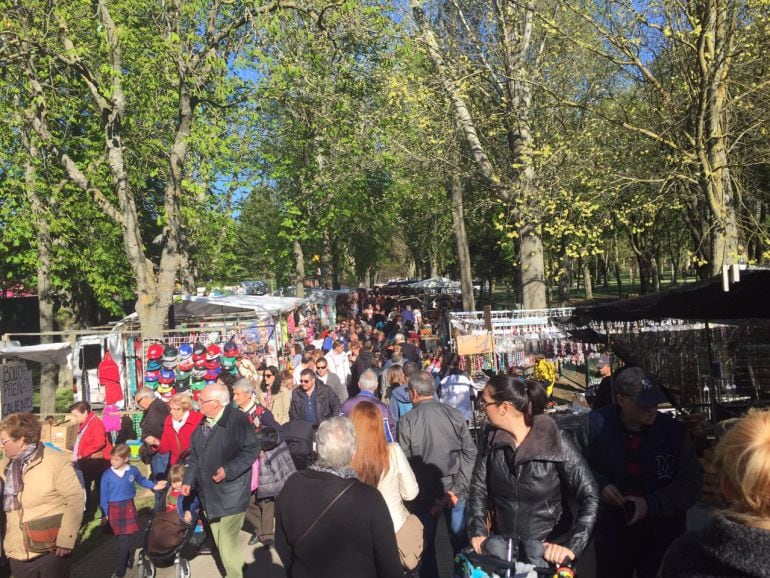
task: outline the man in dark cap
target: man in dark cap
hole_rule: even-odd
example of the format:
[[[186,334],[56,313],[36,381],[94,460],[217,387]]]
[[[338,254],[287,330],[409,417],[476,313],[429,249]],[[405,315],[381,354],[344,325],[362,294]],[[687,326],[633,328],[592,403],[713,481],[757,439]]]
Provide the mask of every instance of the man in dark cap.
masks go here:
[[[614,403],[589,413],[584,429],[578,433],[579,442],[601,489],[601,506],[595,529],[596,578],[631,578],[635,571],[637,578],[654,578],[664,554],[671,542],[685,531],[685,513],[697,500],[700,494],[703,475],[702,468],[684,426],[669,415],[657,411],[658,404],[666,399],[654,380],[640,367],[627,367],[616,373],[613,381]]]
[[[612,404],[612,370],[609,356],[603,355],[597,359],[596,368],[598,375],[602,378],[599,384],[592,389],[587,390],[586,395],[586,400],[593,409],[599,409],[604,406]]]

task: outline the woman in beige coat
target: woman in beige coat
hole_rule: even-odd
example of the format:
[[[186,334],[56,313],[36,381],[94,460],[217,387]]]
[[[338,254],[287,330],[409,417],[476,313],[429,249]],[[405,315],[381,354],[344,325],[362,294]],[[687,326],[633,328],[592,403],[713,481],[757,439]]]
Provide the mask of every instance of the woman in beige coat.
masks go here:
[[[269,409],[278,423],[283,424],[289,421],[289,409],[291,402],[291,390],[283,384],[281,373],[276,366],[269,366],[260,372],[261,381],[259,385],[256,389],[257,401]]]
[[[3,503],[6,516],[5,534],[3,542],[5,555],[10,559],[11,572],[15,578],[35,578],[53,576],[65,578],[70,575],[72,564],[70,555],[76,541],[84,510],[84,490],[77,478],[69,455],[40,444],[41,426],[36,415],[28,413],[15,413],[5,418],[0,424],[0,441],[4,454],[0,467],[0,475],[3,485]],[[29,535],[27,526],[39,531]],[[28,540],[26,536],[31,536],[35,541]]]

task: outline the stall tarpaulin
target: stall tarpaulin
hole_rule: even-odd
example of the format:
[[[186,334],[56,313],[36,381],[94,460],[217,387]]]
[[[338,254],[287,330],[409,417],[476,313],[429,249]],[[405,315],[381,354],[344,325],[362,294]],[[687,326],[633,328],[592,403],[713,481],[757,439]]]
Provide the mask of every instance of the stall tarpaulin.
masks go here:
[[[0,346],[0,358],[11,359],[20,359],[42,363],[53,363],[59,365],[67,365],[69,356],[71,355],[72,349],[70,343],[50,343],[45,344],[26,346],[15,345]]]

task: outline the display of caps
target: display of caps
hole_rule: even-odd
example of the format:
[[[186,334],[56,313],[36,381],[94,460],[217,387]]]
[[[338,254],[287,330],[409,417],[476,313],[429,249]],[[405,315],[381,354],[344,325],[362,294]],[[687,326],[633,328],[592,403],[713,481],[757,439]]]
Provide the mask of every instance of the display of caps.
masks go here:
[[[175,385],[175,389],[177,393],[181,393],[187,391],[189,391],[190,387],[190,381],[189,379],[185,380],[180,380],[178,379]]]
[[[190,389],[194,391],[199,391],[203,389],[204,388],[206,384],[205,379],[191,379],[190,384]]]
[[[198,341],[196,341],[193,345],[193,354],[205,354],[206,352],[206,348],[203,344]]]
[[[205,375],[206,374],[208,370],[205,368],[201,368],[195,367],[192,371],[192,376],[194,379],[203,380]]]
[[[203,353],[193,353],[192,358],[193,362],[197,362],[204,361],[206,360],[206,356],[205,352]]]
[[[176,382],[180,381],[187,380],[191,377],[191,371],[185,371],[177,370],[176,375]]]
[[[204,366],[208,369],[219,369],[221,366],[221,362],[220,358],[214,358],[216,359],[206,361]]]
[[[160,385],[156,391],[156,396],[166,403],[169,403],[172,396],[176,393],[175,388],[169,385],[168,386],[164,386]]]
[[[207,360],[212,360],[218,358],[221,354],[221,348],[215,344],[210,344],[206,350],[206,354]]]
[[[147,352],[147,359],[152,360],[160,360],[163,356],[163,346],[158,343],[153,343],[148,347]]]
[[[224,356],[229,357],[237,357],[239,354],[239,350],[238,345],[231,341],[226,342],[223,347],[223,352]]]
[[[189,358],[181,361],[181,358],[178,364],[176,368],[180,371],[190,371],[193,369],[194,365],[193,361]]]
[[[239,376],[239,372],[238,368],[234,366],[234,367],[228,370],[225,371],[227,371],[233,376]]]
[[[181,343],[178,349],[178,355],[180,360],[187,359],[191,357],[193,353],[193,349],[191,345],[187,343]]]
[[[147,364],[147,370],[150,371],[158,371],[162,368],[162,364],[160,360],[154,359],[153,360],[149,360]]]
[[[176,347],[170,345],[165,347],[163,351],[163,361],[176,361],[178,354]]]
[[[234,357],[230,357],[224,356],[221,360],[221,365],[224,369],[228,369],[229,370],[235,367],[236,365],[236,358]]]
[[[194,368],[205,369],[206,367],[207,361],[205,360],[205,356],[201,359],[195,360],[193,364]]]
[[[158,381],[162,384],[170,384],[174,382],[176,378],[176,374],[173,370],[164,368],[160,371],[160,375]]]
[[[176,359],[172,359],[174,360],[164,360],[162,364],[163,368],[170,369],[174,369],[177,367],[178,363]]]
[[[211,369],[206,373],[204,378],[207,382],[211,382],[216,381],[220,372],[220,368],[216,368],[218,369]]]
[[[150,383],[157,382],[160,376],[160,372],[159,370],[157,371],[149,371],[145,372],[144,381],[148,383]]]

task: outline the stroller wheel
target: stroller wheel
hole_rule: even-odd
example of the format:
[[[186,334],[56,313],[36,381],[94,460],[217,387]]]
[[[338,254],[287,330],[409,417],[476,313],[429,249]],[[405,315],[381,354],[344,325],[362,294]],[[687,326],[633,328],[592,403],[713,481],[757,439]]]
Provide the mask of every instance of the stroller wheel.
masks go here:
[[[155,578],[155,568],[152,562],[145,556],[143,551],[139,554],[138,567],[138,573],[140,578]]]
[[[182,557],[178,557],[175,564],[175,578],[188,578],[191,576],[191,572],[190,565],[188,560]]]

